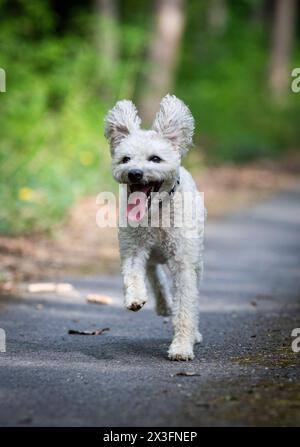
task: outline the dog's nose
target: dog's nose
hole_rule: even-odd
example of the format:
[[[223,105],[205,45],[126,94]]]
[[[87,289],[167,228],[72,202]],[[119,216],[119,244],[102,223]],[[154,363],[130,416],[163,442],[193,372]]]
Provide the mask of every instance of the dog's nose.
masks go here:
[[[143,171],[139,169],[130,169],[128,173],[128,177],[131,182],[139,182],[143,177]]]

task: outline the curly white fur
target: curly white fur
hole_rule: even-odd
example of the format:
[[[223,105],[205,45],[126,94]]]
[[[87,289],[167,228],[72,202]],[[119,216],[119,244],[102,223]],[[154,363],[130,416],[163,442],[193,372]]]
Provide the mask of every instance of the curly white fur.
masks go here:
[[[189,360],[194,358],[193,347],[195,342],[200,342],[202,338],[198,330],[198,307],[199,285],[202,267],[203,231],[204,224],[202,218],[196,215],[196,231],[191,239],[187,227],[158,227],[130,226],[119,228],[119,240],[124,288],[125,306],[131,310],[139,310],[148,300],[147,277],[157,298],[157,310],[160,315],[171,311],[174,331],[174,336],[168,352],[169,358],[175,360]],[[129,183],[128,172],[132,169],[142,170],[144,182],[160,182],[160,192],[169,192],[180,176],[180,181],[176,193],[197,195],[197,188],[190,174],[181,165],[181,158],[191,144],[194,128],[194,120],[187,106],[174,96],[167,95],[162,101],[151,130],[142,130],[135,106],[129,101],[121,101],[108,113],[105,124],[105,133],[110,143],[112,154],[112,170],[114,178],[120,183]],[[173,196],[166,195],[171,204],[171,221],[174,222],[174,215],[179,212]],[[163,160],[159,163],[153,163],[150,158],[157,155]],[[173,281],[172,288],[166,275],[166,266]],[[124,156],[128,160],[123,164]]]
[[[160,109],[156,115],[152,128],[159,134],[171,142],[174,147],[183,155],[187,152],[192,143],[192,139],[194,131],[194,119],[188,107],[180,100],[173,95],[166,95],[160,103]]]
[[[109,141],[112,152],[116,146],[128,135],[136,130],[140,128],[141,119],[138,117],[137,110],[132,101],[126,100],[122,100],[117,103],[114,108],[110,111],[106,117],[105,136]]]

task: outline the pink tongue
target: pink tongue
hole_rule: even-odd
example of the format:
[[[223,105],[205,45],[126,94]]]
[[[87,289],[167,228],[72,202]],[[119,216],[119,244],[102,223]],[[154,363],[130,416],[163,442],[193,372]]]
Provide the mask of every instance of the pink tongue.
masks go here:
[[[127,216],[129,220],[135,221],[137,222],[143,219],[146,213],[147,209],[147,193],[149,189],[149,187],[145,186],[145,187],[141,189],[141,190],[134,193],[134,197],[132,197],[132,193],[129,197],[129,201],[127,205]]]

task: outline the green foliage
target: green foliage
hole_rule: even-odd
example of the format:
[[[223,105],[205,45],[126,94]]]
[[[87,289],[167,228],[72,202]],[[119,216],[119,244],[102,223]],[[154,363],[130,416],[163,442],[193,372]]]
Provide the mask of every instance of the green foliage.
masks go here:
[[[119,96],[125,96],[132,91],[131,79],[135,77],[138,69],[138,60],[128,64],[128,57],[120,62],[115,72],[106,73],[102,70],[103,62],[94,43],[95,20],[82,15],[76,18],[76,32],[69,31],[60,35],[54,32],[55,16],[47,2],[21,0],[16,5],[21,15],[16,16],[14,11],[9,11],[8,4],[2,0],[0,6],[5,17],[0,23],[0,67],[5,68],[7,80],[6,93],[0,96],[1,137],[0,142],[0,232],[11,233],[50,229],[54,222],[62,218],[75,199],[86,193],[115,187],[111,179],[109,150],[103,135],[103,121],[106,111]],[[127,52],[137,55],[143,42],[143,32],[138,33],[132,25],[122,30]],[[105,97],[106,91],[114,91],[113,97]]]
[[[140,72],[147,67],[146,49],[151,21],[150,3],[145,1],[127,0],[120,5],[120,24],[116,30],[120,40],[119,57],[115,68],[109,68],[96,37],[102,24],[96,18],[91,4],[78,0],[76,9],[69,8],[67,17],[59,17],[58,3],[50,0],[0,0],[0,66],[6,70],[7,93],[0,93],[1,136],[0,141],[0,232],[11,233],[50,229],[55,222],[62,218],[74,200],[84,194],[115,187],[110,175],[110,157],[102,126],[104,115],[117,99],[133,97],[142,92]],[[229,18],[224,32],[218,34],[209,29],[207,18],[210,1],[189,0],[188,4],[186,26],[174,92],[189,104],[196,119],[196,150],[202,150],[209,162],[231,161],[242,162],[259,157],[273,157],[290,147],[297,147],[300,135],[297,119],[300,109],[300,94],[289,94],[284,106],[274,104],[266,85],[269,56],[268,30],[262,22],[251,20],[251,10],[259,4],[258,0],[228,1]],[[300,66],[300,55],[296,45],[296,57],[292,66]]]
[[[276,156],[290,147],[297,147],[299,136],[298,118],[300,110],[300,97],[290,91],[283,105],[275,102],[267,85],[269,61],[269,41],[270,29],[266,28],[265,23],[251,19],[251,8],[260,4],[255,0],[245,1],[228,3],[228,17],[225,31],[215,35],[208,25],[207,16],[210,3],[193,1],[189,2],[189,26],[186,30],[178,73],[177,92],[191,107],[197,123],[196,141],[210,162],[245,162],[258,158]],[[292,66],[299,66],[300,59],[296,57]],[[198,42],[192,46],[190,42]]]

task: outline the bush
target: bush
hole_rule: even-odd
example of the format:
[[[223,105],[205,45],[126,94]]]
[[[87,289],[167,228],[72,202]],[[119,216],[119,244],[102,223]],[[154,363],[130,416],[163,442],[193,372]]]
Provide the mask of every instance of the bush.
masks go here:
[[[2,186],[0,192],[0,233],[23,233],[27,231],[51,229],[54,222],[61,219],[74,200],[84,194],[114,187],[111,179],[109,150],[103,135],[103,119],[107,110],[117,98],[127,92],[130,86],[121,80],[132,79],[138,67],[138,61],[130,63],[129,57],[121,61],[115,73],[104,74],[101,59],[93,42],[93,31],[95,24],[91,18],[82,15],[76,16],[76,34],[70,31],[58,35],[55,29],[55,17],[47,2],[33,1],[18,1],[19,15],[15,18],[15,11],[10,11],[7,2],[1,1],[5,20],[0,21],[0,66],[6,68],[7,84],[7,93],[1,94],[0,103],[1,129],[0,152],[0,174]],[[127,46],[126,51],[138,52],[143,42],[143,33],[132,26],[126,26],[122,31]],[[107,90],[115,92],[113,97],[104,97]]]

